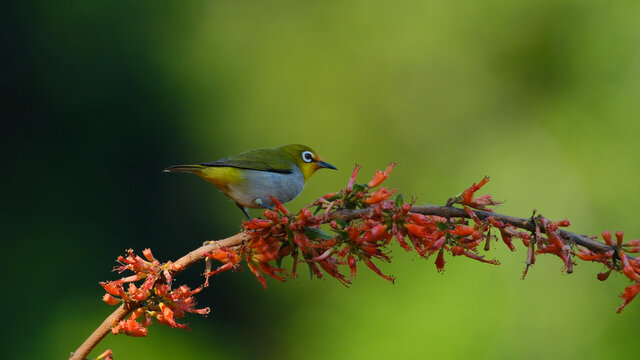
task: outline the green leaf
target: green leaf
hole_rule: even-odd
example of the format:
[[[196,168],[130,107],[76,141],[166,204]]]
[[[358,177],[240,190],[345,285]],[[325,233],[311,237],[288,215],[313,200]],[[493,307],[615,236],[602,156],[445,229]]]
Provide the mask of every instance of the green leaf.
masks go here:
[[[307,262],[307,263],[309,270],[309,281],[310,283],[313,279],[315,275],[315,274],[313,270],[313,263],[309,262]]]
[[[352,210],[357,208],[357,204],[352,201],[348,201],[344,203],[344,208]]]
[[[358,184],[354,184],[352,192],[352,194],[356,194],[357,192],[362,191],[367,189],[364,185]]]
[[[282,268],[282,266],[281,265],[284,257],[279,257],[276,259],[276,263],[278,268]],[[282,251],[282,250],[288,246],[289,246],[289,243],[285,242],[283,242],[280,247],[279,250],[280,254]]]
[[[331,239],[334,237],[332,235],[328,234],[320,229],[319,228],[305,227],[305,234],[310,240],[314,240],[318,239],[327,240]]]
[[[315,275],[313,268],[314,263],[312,262],[306,262],[307,265],[309,270],[309,281],[310,283],[313,279]],[[311,257],[303,252],[302,251],[303,258],[306,260],[310,260],[311,258]]]
[[[439,222],[436,224],[438,228],[439,229],[443,231],[447,230],[448,226],[447,223],[443,222]]]
[[[346,222],[340,219],[338,219],[334,221],[339,225],[340,228],[345,228],[347,226]]]
[[[398,193],[398,194],[395,199],[395,206],[397,207],[401,207],[404,203],[404,201],[402,193]]]

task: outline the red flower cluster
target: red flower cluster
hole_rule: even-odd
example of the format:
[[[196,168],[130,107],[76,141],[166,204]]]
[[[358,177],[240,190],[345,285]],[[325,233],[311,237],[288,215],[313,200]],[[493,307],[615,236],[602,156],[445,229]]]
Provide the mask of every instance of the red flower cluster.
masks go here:
[[[295,278],[298,265],[301,262],[307,263],[312,274],[319,278],[323,276],[320,268],[346,285],[350,282],[345,276],[339,272],[338,266],[345,263],[343,253],[338,251],[339,240],[322,231],[319,226],[323,219],[321,216],[313,216],[309,209],[304,208],[295,216],[291,215],[274,197],[272,200],[277,204],[275,211],[267,210],[263,213],[268,220],[255,219],[244,224],[245,228],[249,230],[251,238],[241,250],[242,256],[247,260],[247,264],[252,272],[266,289],[266,283],[261,273],[266,274],[280,281],[284,281],[285,269],[281,267],[280,261],[284,256],[291,255],[293,259],[292,269],[287,275]],[[271,265],[272,260],[276,265]]]
[[[618,313],[640,293],[640,260],[627,254],[640,252],[640,239],[624,242],[622,232],[615,232],[615,242],[609,230],[601,234],[610,251],[595,252],[574,244],[561,228],[569,226],[569,220],[552,221],[534,213],[528,221],[492,213],[491,207],[500,204],[488,195],[474,196],[489,181],[487,176],[447,202],[447,206],[462,205],[465,215],[443,217],[418,213],[420,208],[404,202],[401,194],[392,197],[397,191],[383,187],[373,190],[387,179],[396,164],[392,163],[383,171],[378,170],[368,184],[357,184],[356,180],[360,167],[356,165],[345,189],[337,193],[327,194],[293,215],[273,197],[275,209],[264,211],[264,218],[243,222],[244,232],[250,237],[245,243],[232,248],[219,248],[203,255],[208,258],[205,284],[193,290],[184,285],[172,289],[172,274],[183,269],[169,262],[159,263],[148,248],[143,251],[144,258],[135,255],[132,249],[116,260],[121,264],[113,269],[118,272],[131,271],[132,275],[101,284],[106,291],[102,300],[111,305],[126,302],[133,310],[127,318],[113,324],[111,330],[113,334],[123,333],[132,336],[146,336],[148,327],[153,321],[176,328],[188,329],[187,325],[175,321],[188,313],[208,314],[209,308],[196,309],[195,295],[208,285],[209,277],[223,271],[237,269],[243,260],[266,290],[265,274],[280,281],[295,277],[299,263],[306,263],[312,275],[321,278],[327,273],[347,287],[355,278],[359,260],[381,277],[393,283],[394,278],[383,273],[375,262],[390,262],[390,244],[394,237],[403,250],[414,251],[421,257],[426,259],[437,253],[435,263],[437,271],[443,272],[446,264],[445,256],[462,256],[485,263],[499,265],[497,260],[485,258],[479,250],[489,251],[498,231],[502,241],[511,251],[515,251],[514,239],[520,239],[528,250],[523,279],[539,254],[554,254],[562,260],[567,273],[573,273],[574,258],[602,263],[609,270],[598,274],[598,279],[606,280],[612,271],[621,272],[633,282],[621,295],[624,303],[617,308]],[[222,265],[210,272],[210,258],[219,261]],[[289,255],[293,261],[288,270],[282,263]],[[113,359],[109,349],[98,358]]]
[[[445,260],[443,255],[447,252],[454,256],[462,255],[475,260],[496,265],[500,263],[496,260],[488,260],[478,253],[478,246],[484,243],[487,251],[491,236],[489,231],[491,219],[480,220],[470,209],[465,207],[465,209],[474,223],[471,227],[467,220],[461,218],[455,219],[448,219],[437,216],[427,216],[410,212],[403,225],[408,231],[408,236],[417,252],[422,256],[426,258],[438,251],[435,264],[438,271],[444,271]]]
[[[211,271],[207,271],[204,275],[205,279],[204,287],[208,287],[209,283],[209,277],[216,274],[227,270],[234,269],[238,267],[241,260],[240,256],[236,252],[231,249],[224,248],[220,248],[212,251],[212,252],[205,254],[206,257],[217,260],[224,264],[220,266],[215,270]],[[209,267],[210,262],[207,262],[207,270],[210,270]]]
[[[620,295],[623,299],[623,304],[617,308],[619,314],[623,309],[640,291],[640,260],[636,258],[630,257],[627,253],[640,253],[640,240],[636,239],[625,243],[623,239],[624,235],[622,231],[615,232],[616,239],[615,243],[612,238],[611,232],[607,230],[601,234],[605,243],[610,246],[613,250],[603,253],[595,253],[586,249],[581,249],[576,255],[581,259],[587,261],[599,262],[606,266],[609,270],[598,274],[598,279],[602,281],[607,280],[612,270],[620,271],[631,280],[635,283],[625,288],[624,292]]]
[[[493,200],[491,195],[488,194],[477,197],[474,198],[475,193],[489,181],[489,177],[485,176],[478,184],[474,184],[470,187],[465,190],[455,198],[450,201],[450,204],[459,204],[481,210],[492,211],[486,207],[490,206],[496,206],[502,203]]]
[[[148,248],[143,251],[146,260],[134,254],[133,250],[129,249],[126,256],[119,256],[118,261],[121,265],[114,268],[115,271],[122,272],[127,270],[135,272],[132,276],[125,277],[118,280],[100,283],[107,292],[103,297],[103,301],[111,305],[116,305],[121,301],[138,303],[142,305],[136,308],[127,319],[114,324],[112,328],[112,334],[123,333],[132,336],[146,336],[148,327],[154,319],[159,323],[176,328],[183,328],[188,329],[187,325],[177,323],[175,319],[183,317],[186,312],[202,314],[209,314],[209,308],[197,309],[194,295],[201,291],[202,287],[192,290],[186,284],[172,290],[171,283],[171,272],[180,269],[170,262],[163,264],[156,260]],[[143,285],[137,286],[134,282],[144,279]],[[123,288],[128,283],[127,291]],[[141,323],[136,319],[142,318]]]
[[[386,279],[393,282],[393,278],[382,273],[372,260],[377,259],[388,262],[390,258],[384,248],[394,236],[388,224],[394,210],[387,200],[395,191],[383,188],[370,192],[388,177],[395,164],[390,164],[384,172],[379,171],[367,185],[356,184],[355,180],[360,167],[355,168],[346,188],[339,193],[329,194],[319,199],[311,206],[317,206],[316,213],[324,210],[321,215],[313,215],[307,207],[294,216],[274,198],[275,210],[264,210],[264,219],[254,219],[243,224],[246,232],[251,235],[250,239],[238,252],[228,249],[214,251],[206,256],[222,261],[223,265],[207,275],[231,269],[243,258],[247,265],[263,286],[267,288],[263,273],[280,281],[296,276],[297,268],[300,263],[306,263],[314,276],[321,278],[324,272],[334,277],[344,285],[348,286],[357,273],[356,264],[359,259],[376,273]],[[375,207],[377,210],[366,216],[360,221],[349,224],[341,220],[329,221],[331,211],[343,207],[351,208],[364,207]],[[290,272],[283,268],[280,261],[290,254],[293,260]],[[343,265],[348,266],[352,277],[348,279],[338,268]],[[330,235],[321,229],[320,225],[328,222],[334,234]],[[393,232],[398,233],[397,226],[393,226]]]
[[[314,215],[305,207],[294,217],[276,199],[272,199],[277,205],[275,211],[268,210],[264,212],[265,219],[254,219],[243,224],[251,238],[238,252],[227,249],[217,250],[207,255],[224,263],[209,275],[234,268],[240,259],[244,259],[251,270],[266,289],[263,273],[281,281],[288,277],[294,277],[299,262],[307,263],[312,274],[319,278],[323,276],[321,270],[337,279],[344,285],[350,284],[357,272],[358,259],[381,277],[393,282],[393,277],[384,274],[372,260],[390,261],[388,246],[393,237],[407,251],[414,250],[422,257],[427,258],[437,252],[436,266],[439,271],[444,270],[444,253],[447,252],[454,256],[462,255],[485,263],[498,264],[497,260],[487,260],[478,253],[477,246],[484,242],[488,244],[491,235],[489,229],[492,224],[502,230],[504,241],[512,247],[510,238],[516,236],[525,238],[529,235],[519,233],[512,227],[503,225],[494,220],[481,220],[469,209],[475,224],[470,227],[465,219],[449,220],[439,216],[428,216],[411,212],[412,204],[404,204],[400,194],[391,202],[390,197],[396,191],[383,188],[372,190],[387,179],[396,163],[392,163],[384,171],[377,171],[374,177],[365,185],[355,184],[359,166],[355,168],[346,188],[340,192],[326,195],[312,204],[321,215]],[[330,220],[331,213],[342,208],[352,209],[365,208],[370,210],[359,217],[358,221],[345,222],[339,219]],[[486,196],[481,197],[482,201],[473,200],[473,194],[489,180],[485,178],[481,183],[470,188],[461,199],[472,204],[481,204],[483,208],[496,203]],[[293,263],[290,273],[281,266],[282,257],[292,255]],[[333,236],[320,229],[320,225],[329,221]],[[339,269],[343,265],[349,267],[351,277],[347,278]]]
[[[565,264],[564,270],[568,273],[572,273],[574,264],[571,259],[571,255],[573,255],[571,247],[561,236],[558,231],[559,227],[566,227],[570,225],[568,218],[560,221],[554,222],[542,217],[539,217],[542,226],[545,230],[548,244],[542,244],[535,253],[537,254],[541,254],[545,253],[554,254],[560,258]]]
[[[243,260],[262,285],[267,288],[264,274],[280,281],[296,276],[299,263],[306,263],[312,275],[321,278],[326,272],[347,287],[357,274],[357,265],[360,260],[371,270],[392,283],[394,278],[383,273],[375,262],[390,262],[390,244],[393,237],[405,251],[414,251],[424,259],[436,254],[435,264],[438,271],[444,271],[447,256],[462,256],[486,263],[498,265],[499,261],[485,258],[479,251],[489,251],[499,231],[502,242],[512,251],[516,250],[513,239],[520,239],[528,250],[523,279],[538,254],[554,254],[561,259],[567,272],[572,273],[575,258],[602,263],[609,271],[598,274],[599,280],[606,280],[612,271],[620,271],[633,282],[622,294],[623,303],[618,309],[619,313],[640,291],[640,261],[627,254],[640,252],[640,241],[636,239],[625,243],[622,232],[616,232],[616,242],[608,230],[602,234],[605,244],[612,250],[599,253],[580,247],[575,251],[576,245],[563,237],[562,227],[570,226],[568,220],[552,221],[539,215],[531,217],[527,224],[519,227],[536,230],[529,232],[520,230],[505,216],[494,214],[488,216],[492,206],[500,204],[489,195],[474,196],[488,181],[487,176],[447,202],[447,206],[461,204],[467,216],[444,217],[417,213],[412,203],[404,203],[401,194],[391,197],[397,191],[383,187],[373,190],[386,180],[394,167],[395,162],[382,171],[378,171],[367,184],[356,184],[356,178],[360,167],[356,166],[346,188],[339,192],[325,195],[296,214],[292,214],[274,198],[275,209],[264,211],[264,219],[255,219],[242,223],[249,240],[235,248],[219,248],[204,255],[223,263],[216,269],[205,273],[207,286],[209,277],[220,272],[238,268]],[[162,264],[154,258],[149,249],[144,249],[144,259],[128,249],[127,256],[119,256],[116,271],[133,271],[132,275],[113,281],[101,283],[106,291],[103,300],[112,306],[122,301],[136,304],[135,309],[128,318],[113,325],[112,332],[144,337],[152,320],[176,328],[188,328],[174,321],[189,312],[207,315],[209,308],[197,309],[194,297],[203,287],[192,290],[185,285],[172,289],[172,272],[181,270],[170,262]],[[283,260],[290,256],[292,260],[290,270],[283,266]],[[357,215],[345,216],[340,210],[354,210]]]
[[[490,179],[486,177],[447,202],[449,206],[459,203],[465,209],[468,219],[457,217],[448,218],[412,212],[412,204],[404,204],[401,193],[392,199],[395,190],[384,188],[372,190],[387,179],[396,163],[391,163],[385,171],[378,171],[366,185],[356,184],[356,178],[360,168],[356,166],[346,188],[338,193],[327,194],[309,206],[316,207],[314,216],[307,207],[294,216],[274,199],[277,208],[263,212],[266,219],[254,219],[243,224],[245,230],[252,238],[238,250],[220,249],[206,255],[224,264],[208,275],[235,268],[243,258],[252,272],[266,289],[263,273],[280,281],[295,277],[298,263],[307,263],[312,274],[321,279],[323,271],[347,286],[356,277],[358,260],[362,261],[375,273],[392,282],[394,278],[384,274],[372,260],[390,261],[389,242],[394,238],[405,251],[416,251],[423,259],[437,253],[435,264],[438,271],[444,271],[446,252],[451,256],[463,256],[486,263],[498,265],[498,260],[485,259],[479,249],[490,250],[490,242],[496,238],[491,229],[499,231],[501,240],[511,251],[515,251],[514,239],[520,239],[528,249],[524,278],[530,266],[535,263],[535,254],[554,254],[563,261],[565,270],[569,273],[573,272],[574,255],[584,260],[599,261],[611,269],[619,270],[636,282],[639,276],[637,260],[624,253],[640,251],[640,242],[636,240],[623,244],[620,239],[617,248],[605,235],[605,242],[616,249],[604,254],[597,254],[584,249],[575,255],[572,248],[573,244],[564,239],[559,228],[569,226],[569,220],[553,221],[540,216],[530,218],[536,225],[536,232],[522,231],[512,225],[486,215],[481,219],[473,209],[491,211],[491,207],[500,204],[489,195],[475,195]],[[369,210],[360,214],[356,220],[345,221],[331,214],[342,209],[360,209]],[[632,285],[622,294],[626,305],[638,292],[640,286]],[[282,259],[290,255],[294,261],[289,271],[282,266]],[[333,234],[325,233],[320,227],[328,222]],[[348,279],[341,270],[341,266],[347,266],[351,275]],[[607,278],[600,273],[599,278]]]

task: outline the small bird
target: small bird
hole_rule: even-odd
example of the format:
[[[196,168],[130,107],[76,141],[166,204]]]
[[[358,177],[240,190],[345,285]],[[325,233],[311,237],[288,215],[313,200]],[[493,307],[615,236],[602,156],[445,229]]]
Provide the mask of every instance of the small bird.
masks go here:
[[[304,188],[306,180],[320,168],[325,168],[337,170],[334,166],[321,160],[317,153],[306,145],[290,144],[278,148],[253,150],[234,155],[211,162],[192,165],[177,165],[166,168],[163,172],[183,172],[192,173],[215,185],[218,189],[234,200],[247,218],[251,220],[246,208],[267,208],[272,209],[275,204],[269,197],[273,196],[282,203],[289,202],[298,196]]]

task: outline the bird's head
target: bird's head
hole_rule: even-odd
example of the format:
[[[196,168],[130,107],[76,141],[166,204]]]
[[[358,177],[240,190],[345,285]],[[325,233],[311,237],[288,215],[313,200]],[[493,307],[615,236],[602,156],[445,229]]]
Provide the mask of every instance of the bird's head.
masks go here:
[[[285,156],[292,160],[300,169],[306,181],[317,169],[325,168],[337,170],[337,168],[321,159],[314,150],[305,145],[293,144],[280,147],[279,150]]]

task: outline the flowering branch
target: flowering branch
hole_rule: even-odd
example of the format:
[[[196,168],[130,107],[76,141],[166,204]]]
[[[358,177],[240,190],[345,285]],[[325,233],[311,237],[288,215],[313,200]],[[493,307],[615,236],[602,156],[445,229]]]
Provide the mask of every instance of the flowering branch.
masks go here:
[[[619,313],[640,291],[640,260],[627,254],[640,252],[640,239],[624,242],[621,230],[615,233],[616,241],[608,230],[602,233],[604,243],[559,228],[569,226],[569,220],[552,221],[534,212],[530,218],[521,218],[494,213],[492,207],[501,204],[488,195],[474,196],[488,181],[487,176],[447,202],[446,206],[417,206],[404,202],[402,195],[384,187],[374,191],[389,175],[395,164],[390,164],[385,171],[378,171],[368,184],[355,184],[359,166],[355,168],[346,188],[338,193],[327,194],[294,215],[274,198],[275,209],[263,211],[265,218],[242,222],[243,231],[229,238],[208,243],[176,261],[160,264],[147,248],[143,253],[146,260],[129,250],[127,256],[117,258],[121,265],[113,269],[120,272],[133,271],[134,275],[101,284],[107,292],[102,300],[112,305],[121,304],[72,355],[71,359],[83,359],[109,331],[134,336],[146,336],[148,326],[153,321],[176,328],[189,328],[175,321],[188,312],[208,314],[209,308],[197,309],[194,295],[208,285],[210,276],[239,267],[243,261],[266,290],[265,275],[281,281],[296,277],[298,265],[306,263],[312,276],[320,278],[328,274],[347,287],[356,278],[358,261],[391,283],[394,278],[383,273],[374,261],[391,262],[389,242],[394,238],[405,251],[414,251],[425,259],[437,253],[435,263],[437,271],[444,271],[447,256],[461,256],[497,266],[499,261],[482,256],[479,250],[489,251],[498,238],[513,252],[516,248],[513,241],[520,240],[527,250],[523,279],[539,254],[554,254],[563,261],[565,271],[572,274],[576,259],[602,263],[608,270],[597,275],[598,280],[606,280],[612,271],[621,272],[633,282],[622,293],[623,303],[618,309]],[[172,289],[172,278],[184,269],[202,260],[207,260],[204,286],[192,290],[185,285]],[[211,270],[211,258],[221,263],[217,269]],[[109,349],[98,358],[110,359],[111,353]],[[283,265],[284,258],[291,258],[290,269]],[[349,269],[350,277],[341,272],[344,267]]]
[[[427,215],[440,216],[446,218],[470,218],[469,214],[463,209],[449,206],[430,205],[432,206],[412,206],[409,212]],[[490,217],[501,221],[512,226],[532,232],[535,231],[535,222],[530,218],[521,218],[487,211],[477,210],[473,211],[479,219],[484,220]],[[597,252],[606,252],[612,250],[610,246],[594,240],[588,237],[564,230],[560,230],[559,233],[566,241],[585,247],[590,250]],[[343,210],[337,211],[331,214],[330,219],[335,220],[339,219],[345,221],[354,220],[371,211],[370,209],[359,209],[357,210]],[[540,229],[543,233],[545,229]]]
[[[134,311],[142,307],[144,302],[139,300],[129,300],[124,302],[101,323],[98,327],[83,343],[76,351],[71,354],[70,359],[75,360],[84,360],[100,341],[129,315]],[[199,262],[205,259],[205,254],[220,248],[232,248],[240,245],[247,240],[247,235],[241,232],[228,238],[213,242],[209,242],[185,255],[173,263],[173,269],[168,273],[172,277],[194,264]],[[165,280],[160,278],[156,280],[159,286]]]

